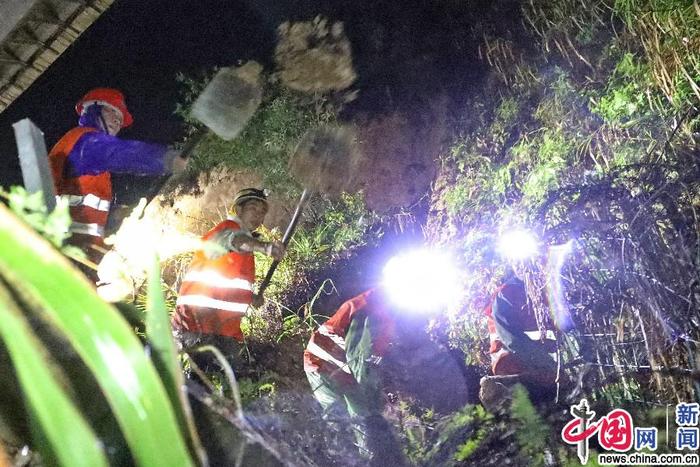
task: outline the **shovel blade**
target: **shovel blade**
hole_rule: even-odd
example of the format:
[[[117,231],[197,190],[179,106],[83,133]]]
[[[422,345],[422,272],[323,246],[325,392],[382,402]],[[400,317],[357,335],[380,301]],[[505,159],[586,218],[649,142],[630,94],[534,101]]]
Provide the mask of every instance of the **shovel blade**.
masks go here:
[[[259,106],[262,100],[261,65],[251,61],[240,67],[229,67],[220,69],[198,97],[192,108],[191,115],[224,140],[232,140],[242,131]]]
[[[330,196],[338,195],[343,191],[347,191],[352,184],[352,177],[355,166],[359,158],[355,134],[350,127],[336,126],[324,126],[310,129],[302,138],[290,160],[289,167],[290,173],[306,188],[315,192],[320,192]]]

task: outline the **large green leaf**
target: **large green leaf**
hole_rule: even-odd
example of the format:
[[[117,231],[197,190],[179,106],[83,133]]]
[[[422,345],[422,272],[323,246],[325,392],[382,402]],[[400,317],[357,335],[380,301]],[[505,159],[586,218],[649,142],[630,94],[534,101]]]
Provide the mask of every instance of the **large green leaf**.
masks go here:
[[[33,414],[50,446],[48,450],[55,457],[61,465],[93,467],[107,466],[108,462],[102,449],[102,444],[54,375],[47,357],[48,353],[42,344],[32,332],[28,322],[6,289],[0,284],[0,335],[12,361],[27,404]]]
[[[146,312],[146,333],[147,339],[152,349],[152,359],[160,373],[182,429],[188,433],[191,448],[203,466],[208,464],[206,454],[200,442],[185,389],[185,383],[174,342],[167,308],[160,281],[161,277],[158,258],[155,254],[148,277],[148,288]]]
[[[155,256],[148,277],[148,288],[146,308],[146,334],[148,341],[152,348],[153,359],[164,375],[167,390],[172,386],[181,386],[183,382],[182,374],[178,363],[176,350],[173,339],[165,301],[160,284],[160,272],[158,262]],[[179,397],[176,397],[173,402],[179,401]]]
[[[112,409],[137,464],[144,466],[177,466],[193,464],[165,389],[154,367],[146,355],[143,347],[126,322],[113,307],[105,303],[96,295],[91,284],[63,257],[47,243],[21,222],[4,207],[0,205],[0,274],[11,279],[13,288],[27,295],[44,309],[48,319],[62,332],[93,374]]]

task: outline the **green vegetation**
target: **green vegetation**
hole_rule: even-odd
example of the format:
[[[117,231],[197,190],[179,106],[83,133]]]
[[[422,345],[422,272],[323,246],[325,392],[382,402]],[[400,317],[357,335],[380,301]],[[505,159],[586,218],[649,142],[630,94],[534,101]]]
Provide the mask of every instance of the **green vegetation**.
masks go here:
[[[455,460],[460,461],[466,461],[481,447],[484,440],[488,433],[486,425],[482,425],[477,428],[472,437],[460,446],[454,456]]]
[[[511,410],[512,416],[515,422],[519,425],[516,434],[516,438],[520,446],[521,451],[526,458],[530,459],[531,465],[536,466],[542,466],[546,465],[544,456],[547,451],[547,442],[549,438],[550,427],[546,425],[537,411],[530,401],[527,390],[522,385],[517,385],[514,389]]]
[[[484,34],[483,56],[491,66],[492,80],[470,99],[469,112],[458,117],[460,127],[442,158],[442,176],[450,180],[434,197],[434,204],[445,208],[437,214],[459,246],[469,277],[465,285],[466,309],[450,318],[450,342],[466,351],[470,362],[486,361],[483,346],[476,345],[484,303],[505,267],[494,249],[494,240],[503,231],[520,224],[538,234],[546,247],[577,239],[575,255],[554,278],[546,274],[544,257],[537,261],[529,277],[540,320],[549,320],[550,311],[541,291],[565,277],[568,302],[581,331],[606,334],[619,318],[628,324],[623,337],[592,341],[607,364],[635,366],[640,356],[651,365],[688,367],[687,351],[680,346],[669,358],[666,343],[680,331],[698,337],[698,328],[688,324],[690,311],[684,298],[694,294],[688,284],[698,280],[696,203],[699,196],[696,134],[700,128],[698,84],[700,80],[700,18],[692,1],[594,1],[585,5],[575,0],[530,0],[522,5],[527,27],[518,33],[533,40],[512,41],[514,31]],[[691,382],[683,379],[664,385],[659,377],[638,379],[633,373],[621,371],[615,384],[604,383],[597,386],[612,403],[653,389],[660,400],[691,397]],[[617,344],[653,330],[663,337],[650,339],[632,351]],[[591,372],[592,388],[604,372]]]
[[[424,411],[419,418],[411,413],[412,408],[404,402],[401,406],[402,420],[402,434],[405,439],[407,457],[416,465],[453,465],[461,461],[468,461],[471,455],[483,446],[485,440],[496,427],[494,417],[479,405],[474,406],[470,405],[446,417],[437,418],[435,413],[430,410]]]
[[[147,357],[142,344],[116,309],[105,303],[92,291],[89,283],[47,243],[25,226],[4,207],[0,206],[0,240],[3,246],[0,264],[2,308],[9,311],[0,330],[3,341],[9,351],[26,403],[12,407],[15,412],[21,405],[31,421],[33,435],[44,442],[36,443],[47,462],[68,465],[104,465],[108,462],[125,462],[130,456],[141,465],[193,465],[193,456],[198,456],[196,433],[189,430],[177,380],[179,373],[174,358],[174,349],[162,299],[155,290],[150,299],[147,336],[153,350],[153,360]],[[98,424],[94,417],[108,417],[113,426]],[[57,344],[71,351],[56,353]],[[3,420],[12,415],[2,407]],[[128,448],[112,450],[125,442]],[[10,428],[21,430],[21,424]],[[162,450],[163,442],[170,447]]]
[[[245,405],[267,395],[274,395],[276,388],[276,382],[279,376],[272,372],[267,372],[255,380],[251,378],[244,378],[238,381],[238,385],[240,393],[241,402]]]
[[[495,250],[495,238],[515,226],[525,226],[539,235],[544,250],[575,239],[573,250],[560,269],[544,253],[526,272],[530,295],[540,323],[553,320],[546,294],[563,287],[577,332],[561,337],[562,377],[591,401],[611,407],[626,401],[662,405],[693,398],[689,351],[700,339],[696,318],[700,264],[697,211],[700,204],[698,137],[700,130],[700,17],[695,0],[529,0],[522,2],[523,24],[507,31],[499,28],[499,18],[484,18],[470,31],[489,73],[467,96],[443,98],[451,112],[454,132],[447,138],[430,204],[421,202],[402,213],[439,225],[430,231],[430,241],[454,247],[464,272],[463,307],[434,329],[466,354],[467,362],[486,369],[488,360],[482,309],[507,266]],[[13,400],[10,408],[22,407],[21,420],[1,405],[2,424],[18,430],[17,439],[33,441],[48,464],[100,465],[136,462],[141,465],[193,465],[203,457],[182,388],[182,376],[171,340],[167,312],[173,308],[176,284],[167,283],[152,269],[148,289],[133,306],[112,307],[101,302],[74,269],[16,218],[20,218],[63,252],[69,218],[66,205],[48,214],[39,197],[14,188],[0,193],[16,216],[0,205],[0,304],[6,316],[0,322],[0,338],[10,362],[0,359]],[[287,403],[285,415],[302,413],[327,432],[331,424],[320,420],[317,406],[299,411],[300,399],[284,399],[292,389],[310,398],[300,362],[304,344],[322,319],[320,302],[337,293],[335,286],[357,252],[381,239],[385,219],[367,209],[360,191],[333,200],[317,195],[309,205],[266,294],[267,304],[244,319],[249,367],[235,369],[238,381],[227,370],[207,375],[221,417],[230,421],[260,398],[271,412]],[[534,405],[522,388],[515,389],[508,413],[490,414],[477,404],[446,415],[401,396],[394,406],[408,458],[417,465],[470,465],[507,458],[523,465],[578,465],[574,451],[557,443],[564,411],[561,406],[547,413]],[[200,143],[189,167],[193,176],[220,166],[252,173],[291,206],[301,189],[287,172],[289,158],[304,132],[315,125],[336,122],[339,110],[327,97],[297,94],[269,81],[261,107],[239,138],[228,143],[210,135]],[[178,111],[196,131],[186,111],[207,80],[182,77],[185,95]],[[308,445],[307,426],[281,431],[287,444]],[[272,259],[256,255],[258,280],[266,273]],[[263,239],[279,239],[282,232],[263,230]],[[559,401],[565,401],[571,388],[563,384]]]
[[[37,192],[29,195],[23,187],[13,186],[8,193],[0,187],[0,198],[6,200],[8,207],[21,219],[52,244],[68,256],[76,258],[85,258],[83,252],[77,248],[64,243],[69,235],[68,228],[71,222],[67,203],[59,202],[54,210],[49,213],[44,202],[42,192]]]
[[[298,184],[291,178],[287,170],[289,158],[304,133],[311,127],[334,122],[336,117],[334,108],[320,97],[314,98],[286,89],[276,84],[268,83],[263,100],[258,110],[241,134],[232,141],[226,141],[211,134],[198,144],[187,168],[193,173],[206,172],[218,166],[223,166],[235,169],[248,169],[261,173],[265,186],[274,188],[275,192],[283,196],[297,196],[300,192]],[[179,106],[177,111],[191,126],[189,132],[194,134],[197,123],[192,121],[188,114],[189,107],[208,80],[196,80],[180,77],[184,87],[184,103]]]

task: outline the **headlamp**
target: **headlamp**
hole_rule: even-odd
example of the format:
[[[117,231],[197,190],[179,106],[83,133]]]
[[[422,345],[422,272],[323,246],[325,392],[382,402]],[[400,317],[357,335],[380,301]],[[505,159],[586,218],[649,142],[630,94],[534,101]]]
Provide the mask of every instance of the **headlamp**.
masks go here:
[[[428,249],[420,249],[402,253],[391,258],[384,267],[383,274],[383,282],[390,300],[402,310],[423,313],[433,312],[441,309],[456,299],[459,293],[458,271],[454,265],[451,257],[447,253]]]

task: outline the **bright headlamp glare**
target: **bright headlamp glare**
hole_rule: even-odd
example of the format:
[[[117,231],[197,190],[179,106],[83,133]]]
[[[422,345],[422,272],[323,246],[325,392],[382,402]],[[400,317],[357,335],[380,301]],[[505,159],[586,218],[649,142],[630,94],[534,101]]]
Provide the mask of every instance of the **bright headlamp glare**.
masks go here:
[[[452,261],[451,257],[446,253],[427,249],[422,249],[402,253],[392,258],[387,263],[383,271],[384,285],[391,301],[401,310],[422,313],[426,313],[438,311],[456,299],[459,293],[458,272]]]

